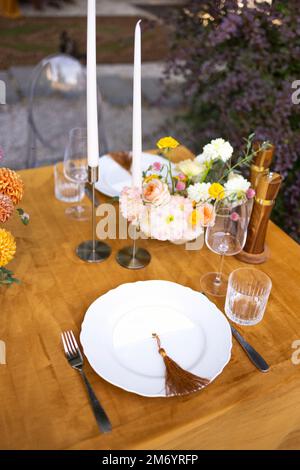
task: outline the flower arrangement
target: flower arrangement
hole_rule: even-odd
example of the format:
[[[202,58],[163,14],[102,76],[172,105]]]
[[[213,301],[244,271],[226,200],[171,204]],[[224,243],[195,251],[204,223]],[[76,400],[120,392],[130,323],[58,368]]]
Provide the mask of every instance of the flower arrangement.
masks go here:
[[[29,223],[29,215],[20,208],[15,209],[15,207],[22,199],[24,192],[24,186],[21,177],[14,171],[8,168],[0,168],[0,223],[4,224],[11,218],[15,210],[19,216],[23,224],[26,225]],[[16,251],[16,242],[14,236],[7,230],[3,228],[0,228],[0,285],[9,285],[20,282],[14,276],[12,271],[8,270],[5,266],[14,258]],[[3,152],[0,148],[0,159],[3,155]]]
[[[160,240],[167,240],[175,242],[193,240],[200,236],[208,225],[213,224],[215,219],[214,202],[225,197],[234,203],[238,203],[246,198],[252,199],[256,193],[250,186],[250,182],[242,176],[239,172],[242,167],[249,164],[256,152],[261,151],[262,147],[256,150],[251,149],[254,135],[250,135],[246,141],[246,147],[241,155],[233,165],[232,160],[234,150],[230,143],[221,138],[214,139],[204,147],[202,152],[194,159],[180,161],[177,165],[173,165],[168,157],[170,150],[180,146],[179,142],[171,137],[166,137],[159,140],[157,146],[166,159],[166,163],[154,162],[143,174],[142,190],[127,187],[122,190],[120,201],[122,215],[135,225],[139,225],[141,230],[146,236]],[[270,145],[266,142],[262,144],[263,147]]]

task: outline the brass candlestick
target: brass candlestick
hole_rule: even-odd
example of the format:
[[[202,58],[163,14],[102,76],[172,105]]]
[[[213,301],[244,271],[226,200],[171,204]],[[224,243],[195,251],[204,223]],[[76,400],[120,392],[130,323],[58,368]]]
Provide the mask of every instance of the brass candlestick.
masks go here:
[[[95,213],[96,209],[95,204],[95,184],[99,178],[99,166],[95,167],[88,166],[88,181],[92,187],[92,240],[87,241],[83,242],[77,247],[76,252],[77,256],[84,261],[91,263],[99,263],[103,261],[109,257],[111,253],[111,249],[110,246],[96,239]]]

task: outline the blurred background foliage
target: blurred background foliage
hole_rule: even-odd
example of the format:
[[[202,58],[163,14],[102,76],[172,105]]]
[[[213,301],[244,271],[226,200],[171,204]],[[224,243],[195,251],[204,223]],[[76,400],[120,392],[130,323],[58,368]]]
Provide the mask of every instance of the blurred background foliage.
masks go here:
[[[296,80],[300,80],[300,29],[299,0],[264,2],[251,2],[232,0],[193,0],[188,2],[184,8],[177,11],[169,24],[173,25],[172,45],[167,68],[167,74],[183,75],[186,80],[184,91],[189,104],[189,111],[186,117],[189,142],[196,153],[200,153],[202,146],[212,139],[221,136],[231,142],[238,149],[243,143],[243,138],[253,132],[257,140],[270,140],[276,147],[276,154],[272,169],[282,174],[284,178],[284,183],[272,215],[273,220],[299,242],[300,234],[300,104],[292,104],[292,83]]]

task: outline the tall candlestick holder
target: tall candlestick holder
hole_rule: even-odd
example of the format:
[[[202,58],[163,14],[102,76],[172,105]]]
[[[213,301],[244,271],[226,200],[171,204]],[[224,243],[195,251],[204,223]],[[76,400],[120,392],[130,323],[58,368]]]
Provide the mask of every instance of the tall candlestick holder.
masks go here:
[[[111,253],[111,249],[109,245],[96,239],[96,233],[95,214],[96,210],[95,203],[95,184],[99,178],[99,166],[95,167],[88,166],[88,181],[92,187],[92,240],[90,240],[83,242],[77,247],[76,252],[77,256],[82,260],[86,262],[93,263],[99,263],[105,260],[109,257]]]
[[[141,269],[145,267],[149,264],[151,260],[151,256],[149,252],[142,248],[137,247],[137,243],[136,241],[137,237],[137,233],[136,226],[134,226],[134,230],[133,245],[122,249],[118,252],[116,256],[116,260],[119,265],[128,269],[135,270]]]

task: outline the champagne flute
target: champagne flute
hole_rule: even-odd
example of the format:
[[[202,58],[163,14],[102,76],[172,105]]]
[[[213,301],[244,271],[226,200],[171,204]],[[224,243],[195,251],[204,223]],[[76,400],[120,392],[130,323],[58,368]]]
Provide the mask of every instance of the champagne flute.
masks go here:
[[[79,188],[82,189],[77,192],[81,195],[84,190],[84,186],[88,179],[87,147],[87,132],[85,128],[75,128],[70,131],[68,143],[65,150],[64,161],[64,171],[66,178],[73,182],[78,184]],[[91,208],[85,205],[79,204],[80,200],[79,198],[78,204],[67,209],[66,214],[70,217],[79,221],[88,220],[91,216]]]
[[[246,197],[238,199],[232,194],[222,194],[221,198],[215,202],[215,223],[207,227],[205,236],[206,244],[210,250],[217,254],[221,255],[220,263],[218,271],[206,273],[201,279],[201,287],[204,292],[211,295],[221,297],[226,295],[227,287],[227,279],[223,273],[224,257],[236,255],[243,249],[246,241],[248,221],[248,206]]]

